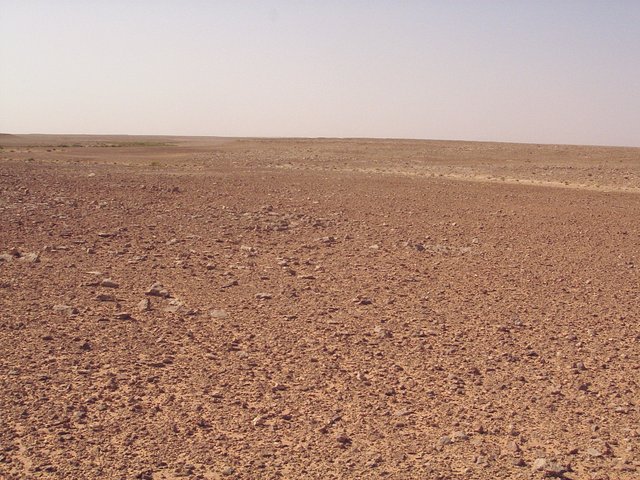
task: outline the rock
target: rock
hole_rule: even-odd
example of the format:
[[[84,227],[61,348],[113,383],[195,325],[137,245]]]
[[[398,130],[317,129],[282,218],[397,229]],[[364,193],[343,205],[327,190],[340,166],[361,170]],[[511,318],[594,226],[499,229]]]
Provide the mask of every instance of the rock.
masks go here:
[[[84,351],[88,351],[92,350],[92,346],[90,342],[89,341],[85,341],[80,347],[81,350]]]
[[[0,261],[9,262],[16,260],[21,262],[30,263],[36,263],[40,261],[39,253],[27,253],[23,254],[17,249],[13,248],[7,253],[0,254]]]
[[[116,319],[123,320],[127,320],[132,318],[130,313],[126,312],[119,312],[114,315],[114,316]]]
[[[147,298],[143,298],[137,305],[137,309],[142,312],[151,310],[151,301]]]
[[[230,288],[234,286],[236,286],[240,283],[236,280],[233,280],[221,286],[221,288]]]
[[[317,241],[327,244],[332,244],[336,242],[336,238],[332,236],[324,236],[326,237],[322,237]]]
[[[545,458],[539,458],[534,461],[532,468],[533,471],[543,472],[544,476],[549,478],[558,477],[562,477],[565,473],[569,471],[569,468],[562,465],[554,461],[551,461]]]
[[[74,307],[66,305],[58,304],[60,305],[55,305],[53,308],[54,311],[60,313],[67,315],[74,315],[78,313],[79,313],[78,309]]]
[[[19,256],[18,260],[28,263],[37,263],[41,260],[40,259],[39,253],[29,253]]]
[[[376,336],[380,338],[390,338],[392,337],[392,333],[391,331],[380,326],[376,326],[373,331],[375,335]]]
[[[104,302],[115,302],[116,300],[115,296],[114,296],[110,294],[100,294],[96,296],[96,300]]]
[[[511,462],[513,466],[520,467],[524,467],[526,464],[524,460],[522,458],[518,457],[519,458],[514,458]]]
[[[252,423],[254,427],[261,426],[265,424],[266,417],[262,415],[257,415],[252,421]]]
[[[452,443],[452,441],[451,437],[447,436],[443,436],[439,438],[438,443],[440,446],[444,446],[448,445]]]
[[[107,278],[108,279],[104,279],[100,282],[100,286],[107,288],[118,288],[119,286],[119,284],[118,284],[112,280]]]
[[[346,435],[345,434],[341,434],[336,437],[336,441],[343,446],[347,446],[351,444],[352,443],[352,439]]]
[[[211,311],[210,312],[210,316],[215,319],[219,319],[221,320],[226,319],[229,317],[228,313],[224,310],[219,309],[215,309]]]
[[[98,237],[103,238],[107,238],[114,237],[115,235],[114,233],[104,232],[99,232],[97,235]]]
[[[547,459],[545,458],[537,458],[532,465],[532,470],[535,471],[540,471],[544,469],[548,464],[549,463]]]
[[[260,300],[264,300],[273,298],[273,296],[271,294],[267,293],[257,293],[255,296],[256,298]]]
[[[481,423],[478,423],[474,425],[473,429],[475,433],[482,434],[486,433],[486,429],[485,428]]]
[[[164,311],[170,313],[179,313],[184,311],[185,310],[184,306],[180,303],[176,303],[168,306],[164,308]]]
[[[456,442],[461,441],[468,440],[469,437],[462,431],[454,431],[451,435],[450,437],[452,441]]]
[[[586,369],[586,368],[583,362],[581,361],[574,363],[574,368],[578,371],[585,371]]]
[[[369,460],[366,464],[366,466],[370,468],[375,468],[379,466],[383,461],[383,458],[379,455]]]
[[[592,457],[598,458],[603,456],[603,453],[597,449],[592,447],[591,447],[586,450],[586,452],[587,454]]]
[[[158,283],[154,283],[150,288],[145,294],[151,296],[155,296],[164,298],[168,298],[170,295],[168,291],[164,288],[162,284]]]
[[[513,441],[509,441],[506,445],[505,450],[510,453],[515,454],[519,453],[520,452],[520,448],[517,442]]]

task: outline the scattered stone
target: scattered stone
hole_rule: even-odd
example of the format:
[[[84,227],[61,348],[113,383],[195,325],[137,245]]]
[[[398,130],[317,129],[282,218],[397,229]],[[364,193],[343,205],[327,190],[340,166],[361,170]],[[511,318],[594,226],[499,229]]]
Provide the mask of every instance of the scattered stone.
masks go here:
[[[179,313],[184,311],[185,309],[183,304],[178,302],[179,303],[172,304],[164,308],[164,311],[170,313]]]
[[[380,326],[376,326],[373,331],[376,336],[380,338],[390,338],[393,336],[391,331]]]
[[[168,298],[170,295],[168,291],[164,288],[162,284],[158,283],[154,283],[150,288],[145,294],[151,296],[155,296],[164,298]]]
[[[595,458],[599,458],[603,456],[603,453],[597,449],[592,447],[591,447],[586,450],[586,453],[590,456]]]
[[[468,435],[462,431],[454,431],[451,435],[450,437],[453,442],[456,442],[468,440]]]
[[[519,446],[517,442],[513,441],[509,441],[506,445],[506,451],[511,453],[513,454],[517,454],[521,451]]]
[[[262,415],[257,415],[252,421],[253,426],[256,427],[264,425],[266,420],[266,417]]]
[[[332,244],[336,242],[336,238],[332,236],[326,236],[321,238],[317,241],[327,244]]]
[[[255,296],[256,298],[261,300],[272,299],[272,295],[268,293],[257,293]]]
[[[37,263],[41,260],[40,259],[39,253],[29,253],[19,256],[18,258],[19,260],[28,263]]]
[[[120,285],[110,279],[104,279],[100,282],[100,286],[107,288],[118,288],[119,286]]]
[[[89,341],[85,341],[80,347],[81,350],[84,351],[88,351],[92,350],[92,346],[90,342]]]
[[[533,471],[543,472],[544,477],[552,478],[555,477],[562,478],[564,474],[570,470],[569,468],[558,463],[554,461],[551,461],[545,458],[539,458],[534,461],[532,468]]]
[[[147,298],[143,298],[137,305],[137,309],[142,312],[151,310],[151,301]]]
[[[582,361],[578,361],[573,364],[573,368],[577,371],[586,371],[586,368],[583,362]]]
[[[36,263],[40,261],[39,253],[26,253],[24,254],[15,248],[10,250],[8,254],[6,253],[0,254],[0,261],[9,262],[16,260],[21,262],[30,263]]]
[[[126,312],[119,312],[115,314],[114,317],[119,320],[128,320],[132,318],[130,313]]]
[[[233,280],[221,286],[221,288],[230,288],[234,286],[236,286],[240,283],[236,280]]]
[[[549,463],[547,459],[545,458],[538,458],[533,462],[532,469],[532,470],[536,471],[540,471],[544,469],[548,464]]]
[[[352,443],[352,439],[346,435],[345,434],[341,434],[336,437],[336,441],[342,445],[343,446],[347,446],[351,444]]]
[[[67,315],[74,315],[78,313],[79,313],[78,309],[74,307],[66,305],[58,304],[60,305],[55,305],[53,308],[54,311],[60,313]]]
[[[104,232],[100,232],[96,235],[101,238],[107,238],[114,237],[115,235],[114,233]]]
[[[116,300],[115,296],[110,294],[104,294],[104,293],[96,296],[96,300],[104,302],[115,302]]]
[[[225,310],[219,309],[215,309],[211,311],[210,310],[210,315],[212,318],[221,320],[226,319],[230,316],[228,314]]]
[[[518,467],[522,467],[526,466],[526,464],[524,460],[522,458],[518,457],[516,458],[515,458],[511,461],[512,465]]]
[[[481,423],[478,423],[474,425],[473,430],[475,433],[482,434],[486,433],[486,429],[485,428]]]
[[[204,429],[208,429],[211,428],[211,423],[209,422],[205,419],[204,418],[200,418],[196,423],[196,425],[200,428]]]
[[[450,436],[443,436],[439,438],[438,443],[441,446],[445,446],[450,444],[453,442]]]

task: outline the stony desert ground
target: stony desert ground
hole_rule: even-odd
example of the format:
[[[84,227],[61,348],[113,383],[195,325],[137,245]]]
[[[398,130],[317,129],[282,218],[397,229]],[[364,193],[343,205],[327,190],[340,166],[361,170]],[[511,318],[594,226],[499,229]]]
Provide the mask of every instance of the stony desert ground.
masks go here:
[[[539,479],[640,479],[640,149],[434,141],[0,135],[0,479]]]

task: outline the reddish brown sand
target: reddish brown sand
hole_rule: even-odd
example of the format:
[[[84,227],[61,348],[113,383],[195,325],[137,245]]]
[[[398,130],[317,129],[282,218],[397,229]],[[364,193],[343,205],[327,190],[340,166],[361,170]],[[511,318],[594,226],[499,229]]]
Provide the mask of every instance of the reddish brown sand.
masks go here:
[[[8,479],[217,479],[490,479],[505,478],[640,479],[640,149],[419,141],[6,136],[0,137],[0,477]]]

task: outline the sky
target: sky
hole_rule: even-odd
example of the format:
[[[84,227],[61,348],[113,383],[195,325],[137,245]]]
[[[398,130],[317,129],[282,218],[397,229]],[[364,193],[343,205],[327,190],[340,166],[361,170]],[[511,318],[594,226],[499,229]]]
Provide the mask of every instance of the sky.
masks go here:
[[[640,1],[541,0],[333,1],[75,0],[0,0],[0,133],[154,134],[279,137],[368,137],[477,140],[543,143],[640,146]]]

